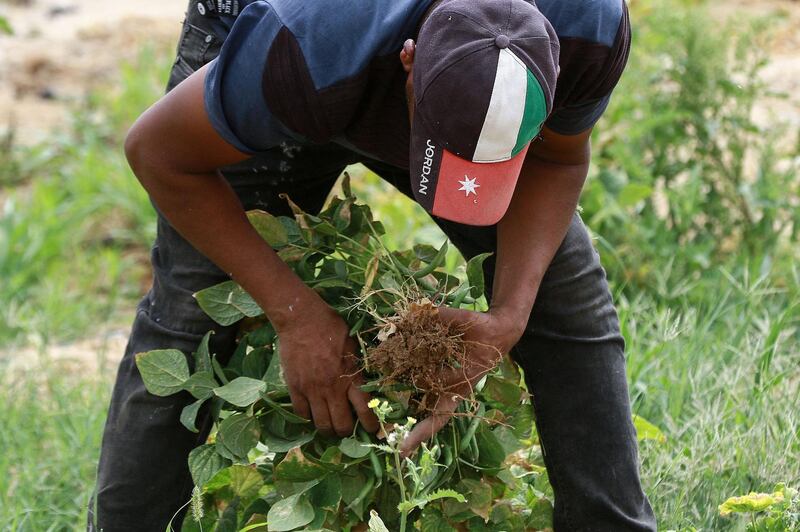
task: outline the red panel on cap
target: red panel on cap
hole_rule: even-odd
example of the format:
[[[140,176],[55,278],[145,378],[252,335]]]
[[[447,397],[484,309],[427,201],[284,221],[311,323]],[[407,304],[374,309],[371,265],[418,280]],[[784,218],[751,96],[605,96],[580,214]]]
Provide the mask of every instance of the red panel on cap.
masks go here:
[[[496,163],[475,163],[461,158],[444,149],[438,176],[432,213],[442,218],[470,225],[493,225],[503,217],[510,203],[528,147],[527,145],[523,150],[510,160]]]

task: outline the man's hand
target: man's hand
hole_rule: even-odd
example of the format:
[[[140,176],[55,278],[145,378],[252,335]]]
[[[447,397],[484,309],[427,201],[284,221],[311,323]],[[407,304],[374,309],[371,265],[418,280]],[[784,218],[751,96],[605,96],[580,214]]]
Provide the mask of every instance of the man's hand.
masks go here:
[[[435,398],[435,404],[433,413],[415,426],[402,443],[402,454],[407,457],[424,441],[430,438],[442,428],[452,416],[459,402],[470,394],[472,388],[484,374],[494,368],[504,353],[508,352],[519,340],[524,325],[500,312],[488,312],[484,313],[441,307],[438,312],[441,320],[449,322],[457,322],[467,326],[464,338],[467,343],[467,355],[468,363],[462,368],[450,370],[442,377],[448,392]]]
[[[323,302],[308,309],[312,312],[296,318],[277,331],[280,344],[281,362],[295,413],[306,418],[313,418],[314,424],[321,433],[329,436],[334,433],[341,437],[349,436],[353,432],[354,421],[351,412],[351,404],[366,431],[375,432],[378,428],[378,420],[367,404],[370,396],[361,390],[362,379],[354,363],[353,355],[358,346],[350,336],[348,327],[341,317]]]

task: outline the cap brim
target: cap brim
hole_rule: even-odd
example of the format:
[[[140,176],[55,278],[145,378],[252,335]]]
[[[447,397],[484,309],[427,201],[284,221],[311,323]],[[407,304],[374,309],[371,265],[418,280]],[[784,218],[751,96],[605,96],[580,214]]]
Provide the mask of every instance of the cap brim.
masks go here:
[[[436,138],[424,120],[415,116],[411,134],[410,171],[411,185],[415,199],[431,214],[444,219],[469,225],[482,226],[494,225],[503,217],[509,206],[529,145],[509,160],[492,163],[476,163],[458,156],[432,140]]]

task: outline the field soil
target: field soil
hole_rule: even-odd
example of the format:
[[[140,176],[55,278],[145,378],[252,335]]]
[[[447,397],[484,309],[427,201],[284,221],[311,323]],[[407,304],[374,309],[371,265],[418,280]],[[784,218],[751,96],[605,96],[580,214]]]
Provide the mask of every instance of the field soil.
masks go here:
[[[180,26],[187,4],[186,0],[162,0],[154,4],[100,0],[0,0],[0,14],[9,20],[13,35],[0,35],[0,133],[13,129],[17,143],[30,144],[46,138],[54,130],[64,125],[69,118],[69,110],[92,90],[113,83],[121,61],[135,59],[143,46],[149,45],[155,48],[173,47],[180,32]]]

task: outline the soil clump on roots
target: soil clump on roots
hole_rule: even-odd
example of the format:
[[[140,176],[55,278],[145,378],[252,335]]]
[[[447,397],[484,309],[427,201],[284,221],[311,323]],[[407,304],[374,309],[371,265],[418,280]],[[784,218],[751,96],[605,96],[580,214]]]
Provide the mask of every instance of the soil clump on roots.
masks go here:
[[[436,394],[446,391],[445,385],[441,380],[446,371],[463,367],[466,356],[466,342],[463,337],[466,327],[462,324],[440,320],[439,309],[426,299],[411,303],[396,316],[386,319],[385,324],[378,335],[379,344],[366,352],[365,361],[368,370],[377,372],[382,376],[380,380],[381,385],[401,384],[409,386],[420,395]]]

